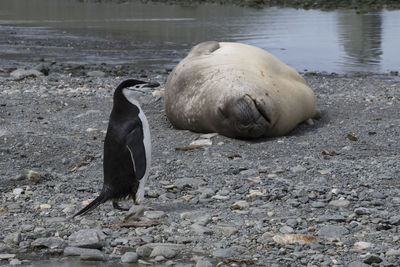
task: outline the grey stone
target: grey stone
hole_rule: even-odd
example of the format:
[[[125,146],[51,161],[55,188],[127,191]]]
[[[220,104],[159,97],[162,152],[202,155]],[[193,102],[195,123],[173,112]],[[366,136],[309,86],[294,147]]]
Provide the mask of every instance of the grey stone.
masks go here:
[[[16,80],[20,80],[29,77],[36,77],[43,76],[43,73],[37,70],[33,69],[27,69],[29,70],[21,69],[17,69],[10,73],[10,76]]]
[[[314,208],[322,208],[326,207],[327,204],[323,202],[317,201],[315,201],[311,203],[311,206]]]
[[[218,225],[214,227],[215,231],[224,234],[222,235],[230,236],[236,233],[238,230],[237,228],[232,226],[226,225]]]
[[[198,225],[199,224],[195,224],[191,225],[191,228],[195,233],[205,235],[212,235],[213,233],[214,232],[210,229],[204,226]]]
[[[288,226],[284,226],[280,228],[279,231],[284,234],[293,233],[294,231],[294,229],[292,227]]]
[[[321,236],[327,238],[340,238],[345,235],[349,233],[348,229],[342,226],[329,225],[325,225],[327,226],[323,226],[318,232],[320,237]]]
[[[82,229],[77,232],[73,233],[69,238],[69,246],[86,248],[90,248],[101,249],[103,245],[103,243],[99,236],[98,231],[93,229]]]
[[[106,259],[106,258],[102,252],[98,250],[94,249],[90,249],[92,250],[85,250],[80,256],[80,260],[87,261],[105,261]]]
[[[352,261],[354,262],[350,262],[347,266],[348,267],[369,267],[371,266],[364,263],[357,261]]]
[[[15,232],[7,235],[4,239],[4,243],[8,245],[14,246],[18,245],[21,240],[21,233],[19,232]]]
[[[0,254],[0,260],[8,260],[13,258],[17,255],[13,254],[3,253],[5,254]]]
[[[390,249],[386,252],[386,256],[400,256],[400,249]]]
[[[123,256],[122,254],[121,261],[123,263],[136,263],[138,260],[138,254],[134,252],[126,252]]]
[[[213,264],[206,260],[198,260],[196,263],[195,267],[211,267],[215,266]]]
[[[141,246],[136,249],[136,253],[137,253],[139,257],[143,258],[147,258],[151,255],[153,248],[153,247],[145,245]]]
[[[369,209],[368,208],[360,207],[361,208],[357,208],[353,211],[358,215],[367,215],[371,213]]]
[[[206,260],[199,260],[196,262],[196,266],[194,267],[212,267],[215,265],[210,262]]]
[[[18,259],[12,259],[9,261],[9,265],[12,266],[20,265],[23,263]]]
[[[150,219],[159,219],[165,216],[165,212],[163,211],[145,211],[144,214],[144,216]]]
[[[292,227],[292,228],[297,226],[298,222],[296,219],[288,219],[286,222],[287,225],[291,227]]]
[[[329,205],[339,208],[345,208],[349,206],[350,202],[351,201],[345,200],[333,200],[329,202]]]
[[[64,255],[67,256],[79,256],[83,254],[88,254],[93,253],[97,253],[93,251],[97,249],[82,248],[74,247],[66,247],[63,252]]]
[[[399,225],[400,223],[400,215],[397,215],[393,216],[389,219],[389,223],[393,225]]]
[[[195,223],[199,225],[205,226],[207,224],[211,221],[211,215],[201,211],[195,211],[193,212],[184,212],[180,214],[181,219],[183,219],[188,220]]]
[[[97,70],[93,71],[87,72],[87,75],[90,77],[104,77],[105,75],[105,73],[101,71],[95,71]]]
[[[306,171],[308,170],[304,167],[299,165],[291,168],[290,169],[291,171],[295,173],[301,173]]]
[[[35,240],[31,243],[31,246],[34,247],[43,248],[43,247],[52,249],[59,248],[63,248],[66,246],[66,242],[61,238],[57,237],[50,237],[48,238],[39,238]]]
[[[179,178],[181,179],[177,179],[174,183],[179,189],[186,188],[184,187],[189,187],[193,188],[197,187],[204,182],[200,179],[192,178]]]
[[[169,259],[173,258],[178,254],[177,250],[171,249],[173,248],[166,246],[161,246],[163,245],[159,246],[154,247],[154,248],[151,253],[150,256],[151,257],[164,256],[162,257],[167,258]]]
[[[234,254],[232,249],[226,248],[228,249],[217,249],[212,252],[212,255],[215,257],[222,258],[226,258],[234,256],[232,255]]]

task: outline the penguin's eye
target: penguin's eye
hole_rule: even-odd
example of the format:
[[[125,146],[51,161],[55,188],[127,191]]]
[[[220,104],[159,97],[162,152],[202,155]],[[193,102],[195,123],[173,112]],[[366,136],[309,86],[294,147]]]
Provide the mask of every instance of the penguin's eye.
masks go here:
[[[135,88],[140,88],[140,86],[139,85],[135,85]]]

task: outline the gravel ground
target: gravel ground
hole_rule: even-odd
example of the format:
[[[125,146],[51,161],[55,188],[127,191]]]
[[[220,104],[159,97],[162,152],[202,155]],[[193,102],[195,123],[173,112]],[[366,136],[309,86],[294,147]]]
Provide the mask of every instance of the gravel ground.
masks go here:
[[[311,75],[304,77],[316,94],[323,116],[312,125],[301,124],[288,136],[255,141],[235,140],[218,135],[208,136],[174,129],[167,120],[163,108],[163,92],[166,73],[130,73],[129,77],[82,70],[70,73],[50,70],[50,75],[33,78],[25,75],[36,76],[36,72],[11,78],[7,70],[3,70],[0,80],[0,178],[2,185],[0,199],[0,265],[23,264],[50,257],[73,257],[82,261],[158,263],[162,265],[213,266],[223,263],[227,266],[400,266],[400,260],[400,82],[389,76],[340,77],[336,76]],[[144,227],[125,227],[118,225],[128,213],[113,210],[111,203],[106,203],[84,217],[72,219],[71,216],[97,195],[102,185],[102,148],[111,107],[113,89],[124,79],[138,77],[160,82],[162,87],[141,97],[152,131],[153,159],[151,174],[146,190],[146,204],[155,210],[145,211],[144,216],[156,225]],[[207,139],[209,144],[194,150],[181,150],[197,139]]]

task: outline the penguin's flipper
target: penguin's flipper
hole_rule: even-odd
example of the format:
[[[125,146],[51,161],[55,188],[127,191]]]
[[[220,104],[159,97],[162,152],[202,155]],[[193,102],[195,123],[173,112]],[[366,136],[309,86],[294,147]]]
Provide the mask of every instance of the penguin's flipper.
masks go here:
[[[144,175],[146,170],[146,153],[145,149],[143,132],[142,127],[135,127],[127,136],[127,147],[130,153],[135,172],[136,177],[139,181]]]

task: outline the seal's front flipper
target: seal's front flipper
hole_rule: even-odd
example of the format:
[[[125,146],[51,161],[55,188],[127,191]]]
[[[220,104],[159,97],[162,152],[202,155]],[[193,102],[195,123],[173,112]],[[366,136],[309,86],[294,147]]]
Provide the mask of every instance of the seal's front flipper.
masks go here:
[[[215,41],[205,41],[207,42],[203,42],[193,47],[190,52],[188,56],[195,56],[206,55],[210,54],[216,50],[220,48],[219,42]]]

